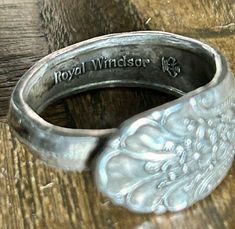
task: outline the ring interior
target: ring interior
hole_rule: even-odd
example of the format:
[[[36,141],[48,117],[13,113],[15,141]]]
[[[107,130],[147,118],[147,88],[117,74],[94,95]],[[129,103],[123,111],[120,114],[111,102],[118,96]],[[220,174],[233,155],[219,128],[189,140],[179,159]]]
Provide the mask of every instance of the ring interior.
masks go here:
[[[178,47],[174,45],[162,45],[158,43],[125,44],[125,42],[108,47],[98,46],[89,50],[80,51],[79,47],[74,51],[70,53],[63,53],[51,59],[42,72],[39,71],[35,73],[36,77],[31,78],[28,88],[23,93],[24,99],[33,110],[38,113],[42,111],[46,106],[63,97],[83,91],[100,88],[121,86],[126,87],[146,87],[163,91],[179,97],[184,94],[200,87],[211,81],[215,73],[216,66],[212,54],[201,48],[192,49],[187,47]]]

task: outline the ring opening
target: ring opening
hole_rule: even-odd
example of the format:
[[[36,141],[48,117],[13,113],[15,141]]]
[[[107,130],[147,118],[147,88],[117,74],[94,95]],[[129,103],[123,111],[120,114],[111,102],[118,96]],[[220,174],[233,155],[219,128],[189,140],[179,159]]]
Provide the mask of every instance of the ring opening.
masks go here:
[[[43,119],[52,124],[58,126],[75,129],[101,129],[116,128],[126,120],[135,115],[168,102],[174,100],[175,96],[171,95],[151,89],[143,88],[121,88],[112,88],[98,89],[85,92],[70,96],[65,99],[63,98],[47,107],[40,115]]]
[[[76,93],[98,88],[115,87],[145,87],[155,89],[169,93],[179,97],[210,82],[215,74],[216,68],[214,59],[211,53],[208,52],[198,45],[193,48],[185,46],[168,43],[161,44],[161,42],[145,42],[137,43],[132,41],[126,44],[122,40],[122,43],[105,46],[98,45],[86,50],[76,49],[67,53],[60,54],[43,66],[43,70],[36,72],[35,75],[41,75],[32,78],[27,89],[23,93],[23,97],[28,104],[35,112],[39,113],[48,105],[59,99]]]

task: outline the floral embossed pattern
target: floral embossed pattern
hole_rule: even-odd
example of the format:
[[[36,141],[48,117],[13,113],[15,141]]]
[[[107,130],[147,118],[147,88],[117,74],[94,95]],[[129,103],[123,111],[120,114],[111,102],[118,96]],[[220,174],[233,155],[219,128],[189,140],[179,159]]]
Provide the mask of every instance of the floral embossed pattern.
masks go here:
[[[121,130],[119,134],[112,139],[106,147],[98,162],[96,178],[99,188],[117,204],[122,205],[133,211],[140,212],[151,212],[162,213],[168,211],[177,211],[187,207],[210,194],[223,179],[230,167],[235,153],[235,98],[233,91],[220,103],[215,106],[215,95],[213,90],[197,96],[191,100],[163,110],[154,110],[145,117],[140,118]]]

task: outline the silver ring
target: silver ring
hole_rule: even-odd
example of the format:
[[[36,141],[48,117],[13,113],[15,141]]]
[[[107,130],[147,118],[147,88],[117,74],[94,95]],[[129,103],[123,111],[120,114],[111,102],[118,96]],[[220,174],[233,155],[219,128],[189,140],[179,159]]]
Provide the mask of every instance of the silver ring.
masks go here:
[[[169,33],[150,31],[107,35],[76,44],[56,52],[44,58],[31,68],[19,81],[11,97],[9,115],[10,127],[20,140],[36,152],[48,164],[66,169],[84,170],[90,157],[97,150],[102,151],[96,160],[95,177],[98,188],[116,204],[121,205],[135,212],[144,213],[152,212],[161,213],[168,211],[179,211],[208,196],[219,184],[224,178],[232,164],[235,152],[235,80],[224,57],[210,46],[193,39]],[[68,95],[86,90],[113,86],[146,87],[157,89],[178,96],[175,100],[137,115],[125,121],[118,129],[102,130],[73,130],[52,125],[41,118],[38,113],[48,105],[57,99]]]

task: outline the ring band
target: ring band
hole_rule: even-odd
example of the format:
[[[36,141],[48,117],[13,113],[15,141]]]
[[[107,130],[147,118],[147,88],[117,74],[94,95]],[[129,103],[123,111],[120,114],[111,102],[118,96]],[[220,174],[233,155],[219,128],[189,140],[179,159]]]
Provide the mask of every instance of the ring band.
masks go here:
[[[234,93],[235,81],[224,57],[208,45],[190,38],[163,32],[146,31],[107,35],[76,44],[56,52],[44,58],[31,68],[19,81],[11,97],[9,115],[10,126],[22,142],[38,153],[41,158],[51,165],[67,169],[73,169],[82,170],[87,167],[87,162],[94,151],[101,146],[101,141],[106,142],[96,162],[95,175],[97,187],[115,203],[124,206],[133,211],[142,213],[151,212],[162,213],[168,211],[177,211],[188,207],[211,193],[223,179],[231,166],[235,151],[235,97]],[[113,86],[146,87],[160,90],[180,97],[175,100],[137,115],[125,121],[118,129],[102,130],[74,130],[55,126],[46,122],[37,114],[47,106],[59,98],[82,91]]]

